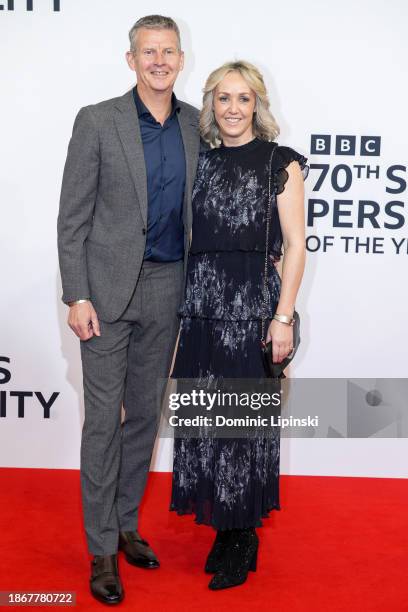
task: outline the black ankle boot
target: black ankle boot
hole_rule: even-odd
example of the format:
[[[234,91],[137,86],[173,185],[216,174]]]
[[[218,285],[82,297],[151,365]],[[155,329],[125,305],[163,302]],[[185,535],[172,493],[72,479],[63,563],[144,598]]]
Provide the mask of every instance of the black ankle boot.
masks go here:
[[[240,585],[245,582],[249,571],[256,571],[257,556],[259,540],[254,528],[250,529],[232,530],[231,535],[221,562],[221,566],[210,582],[208,587],[212,590],[218,590]]]
[[[218,530],[215,540],[207,558],[206,563],[204,568],[206,573],[216,573],[221,567],[221,563],[229,541],[232,531],[230,530]]]

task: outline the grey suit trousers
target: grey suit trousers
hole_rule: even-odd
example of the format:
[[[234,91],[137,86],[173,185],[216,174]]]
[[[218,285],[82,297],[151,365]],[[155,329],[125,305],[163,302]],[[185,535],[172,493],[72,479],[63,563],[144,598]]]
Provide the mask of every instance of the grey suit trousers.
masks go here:
[[[181,299],[183,283],[183,262],[167,263],[144,262],[133,296],[119,320],[112,322],[100,321],[101,334],[81,343],[85,407],[85,419],[82,433],[81,454],[81,485],[85,527],[90,554],[109,555],[117,552],[119,530],[133,530],[137,528],[138,509],[146,483],[160,415],[160,398],[164,389],[163,381],[168,375],[178,330],[177,312]],[[125,420],[121,426],[121,412],[122,402],[125,412]]]

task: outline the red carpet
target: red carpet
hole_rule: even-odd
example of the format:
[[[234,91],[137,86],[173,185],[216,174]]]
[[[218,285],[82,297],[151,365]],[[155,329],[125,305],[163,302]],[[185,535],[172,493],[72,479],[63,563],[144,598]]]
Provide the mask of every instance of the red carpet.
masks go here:
[[[408,528],[408,484],[407,480],[324,477],[304,477],[284,476],[281,480],[282,511],[273,513],[259,532],[261,540],[257,574],[251,573],[243,586],[221,592],[212,592],[207,589],[209,578],[201,569],[213,538],[213,531],[203,526],[196,526],[191,517],[180,517],[168,512],[170,475],[153,473],[150,477],[148,489],[141,515],[140,531],[158,554],[162,565],[161,569],[148,571],[129,566],[121,556],[120,565],[126,596],[118,610],[174,611],[219,610],[303,611],[392,612],[408,611]],[[1,498],[0,521],[1,534],[0,591],[76,591],[77,598],[76,610],[106,610],[88,594],[88,560],[81,518],[79,475],[77,471],[2,469],[0,473]]]

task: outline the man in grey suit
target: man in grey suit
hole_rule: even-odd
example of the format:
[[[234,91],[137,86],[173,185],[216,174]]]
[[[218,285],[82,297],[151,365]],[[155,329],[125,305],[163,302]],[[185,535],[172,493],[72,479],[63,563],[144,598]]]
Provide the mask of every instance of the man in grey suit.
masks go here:
[[[58,221],[58,247],[64,302],[69,305],[69,325],[80,339],[84,389],[85,413],[81,449],[81,481],[85,527],[90,554],[94,555],[91,566],[91,593],[104,603],[118,603],[124,598],[116,561],[118,548],[122,549],[129,563],[147,568],[157,568],[160,562],[137,530],[138,508],[144,491],[158,425],[162,382],[168,375],[178,330],[177,311],[181,300],[191,223],[191,193],[199,152],[198,110],[176,99],[172,88],[184,62],[178,27],[171,18],[153,15],[139,19],[130,31],[130,50],[127,54],[128,65],[137,75],[137,86],[123,96],[82,108],[75,121],[64,171]],[[125,420],[121,426],[121,405],[125,409]]]

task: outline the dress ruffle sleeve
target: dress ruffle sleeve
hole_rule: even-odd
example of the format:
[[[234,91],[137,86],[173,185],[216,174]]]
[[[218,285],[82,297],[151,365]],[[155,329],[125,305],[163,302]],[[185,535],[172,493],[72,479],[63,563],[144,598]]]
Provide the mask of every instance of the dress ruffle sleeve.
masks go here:
[[[289,164],[294,161],[298,162],[300,166],[304,180],[308,177],[309,167],[307,163],[307,158],[300,154],[290,147],[284,146],[278,146],[275,153],[273,162],[274,190],[276,195],[280,194],[284,191],[285,185],[289,177],[288,173],[286,169]]]

